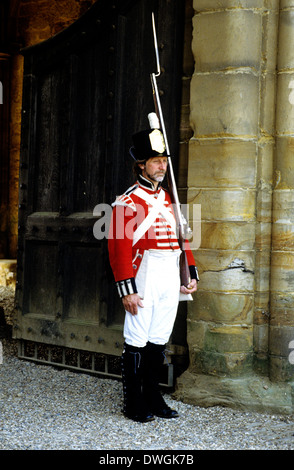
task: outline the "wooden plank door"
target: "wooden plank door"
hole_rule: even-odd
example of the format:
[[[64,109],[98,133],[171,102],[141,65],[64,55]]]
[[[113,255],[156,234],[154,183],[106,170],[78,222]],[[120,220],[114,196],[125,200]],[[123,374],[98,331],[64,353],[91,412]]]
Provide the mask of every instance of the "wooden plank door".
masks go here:
[[[115,288],[108,260],[107,239],[96,239],[92,231],[98,216],[93,215],[94,208],[101,203],[109,204],[132,183],[131,160],[128,153],[132,134],[148,126],[147,115],[153,108],[150,74],[155,68],[150,10],[154,9],[157,22],[163,72],[160,84],[163,110],[168,119],[166,124],[171,148],[177,149],[179,118],[183,16],[184,2],[161,0],[157,2],[100,0],[73,25],[46,42],[23,51],[25,61],[22,124],[22,144],[20,168],[19,234],[17,300],[18,316],[14,331],[15,338],[71,348],[117,355],[121,354],[122,338],[123,310]]]

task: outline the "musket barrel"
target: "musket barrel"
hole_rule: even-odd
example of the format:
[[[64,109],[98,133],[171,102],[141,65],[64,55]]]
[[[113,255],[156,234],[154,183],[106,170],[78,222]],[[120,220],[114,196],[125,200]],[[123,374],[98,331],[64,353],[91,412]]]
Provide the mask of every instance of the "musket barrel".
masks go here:
[[[169,175],[171,180],[171,184],[174,200],[176,207],[178,223],[184,235],[184,228],[181,215],[180,204],[176,187],[176,183],[173,168],[172,161],[170,155],[170,151],[164,121],[160,100],[160,98],[157,85],[156,76],[153,72],[151,75],[152,88],[153,88],[154,101],[157,112],[160,125],[163,135],[167,154],[168,158],[169,170]]]
[[[152,21],[154,41],[157,69],[157,74],[153,73],[151,75],[151,79],[154,103],[156,112],[162,132],[165,144],[168,160],[168,173],[170,190],[172,194],[172,198],[175,206],[175,213],[176,221],[178,225],[179,233],[178,235],[180,244],[182,251],[180,259],[180,263],[181,283],[186,286],[190,283],[190,279],[189,268],[184,247],[185,239],[185,231],[176,184],[170,152],[166,131],[164,121],[158,89],[156,77],[160,76],[161,72],[160,65],[158,47],[154,16],[152,12]]]
[[[156,31],[154,15],[153,11],[152,14],[152,23],[153,31],[154,43],[156,59],[157,69],[157,75],[155,76],[159,76],[161,73],[160,64],[158,47]]]

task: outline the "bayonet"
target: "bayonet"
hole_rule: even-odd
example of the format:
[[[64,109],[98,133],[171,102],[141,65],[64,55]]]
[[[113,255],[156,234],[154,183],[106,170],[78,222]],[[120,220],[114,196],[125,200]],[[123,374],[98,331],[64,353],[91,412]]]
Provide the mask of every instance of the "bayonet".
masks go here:
[[[178,231],[179,244],[182,251],[180,263],[181,263],[181,284],[186,286],[191,282],[189,268],[185,251],[186,227],[187,223],[184,218],[181,209],[176,184],[170,152],[166,131],[157,83],[157,78],[161,76],[161,71],[158,45],[155,22],[154,14],[152,11],[152,25],[153,33],[156,64],[157,71],[150,74],[151,79],[154,103],[157,120],[154,117],[154,112],[148,115],[150,127],[155,128],[157,127],[161,129],[164,139],[166,151],[168,159],[168,182],[174,208]]]

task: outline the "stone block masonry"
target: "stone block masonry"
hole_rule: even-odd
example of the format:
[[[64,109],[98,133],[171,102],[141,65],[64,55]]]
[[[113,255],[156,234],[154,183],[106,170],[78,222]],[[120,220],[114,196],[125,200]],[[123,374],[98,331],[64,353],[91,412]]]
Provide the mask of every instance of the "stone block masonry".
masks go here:
[[[293,412],[292,394],[294,373],[293,365],[289,361],[289,342],[294,339],[294,293],[293,198],[294,184],[293,152],[294,110],[292,96],[294,88],[293,66],[294,2],[269,0],[194,0],[193,35],[192,47],[195,63],[190,92],[192,137],[189,144],[188,175],[188,204],[201,204],[202,222],[201,247],[195,254],[200,269],[201,281],[194,303],[189,304],[188,323],[188,341],[190,353],[190,367],[178,381],[177,395],[198,404],[216,404],[229,402],[234,406]]]

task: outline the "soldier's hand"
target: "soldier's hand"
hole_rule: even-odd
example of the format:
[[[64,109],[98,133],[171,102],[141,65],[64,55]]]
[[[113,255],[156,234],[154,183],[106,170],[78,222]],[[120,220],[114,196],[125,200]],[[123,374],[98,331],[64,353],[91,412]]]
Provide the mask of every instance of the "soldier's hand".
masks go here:
[[[138,294],[130,294],[123,297],[122,300],[125,310],[129,312],[133,315],[137,315],[138,311],[138,306],[140,307],[144,307],[144,306],[141,299]]]
[[[197,283],[196,279],[192,279],[192,280],[186,288],[184,285],[181,286],[180,291],[184,294],[190,294],[196,291],[197,289]]]

